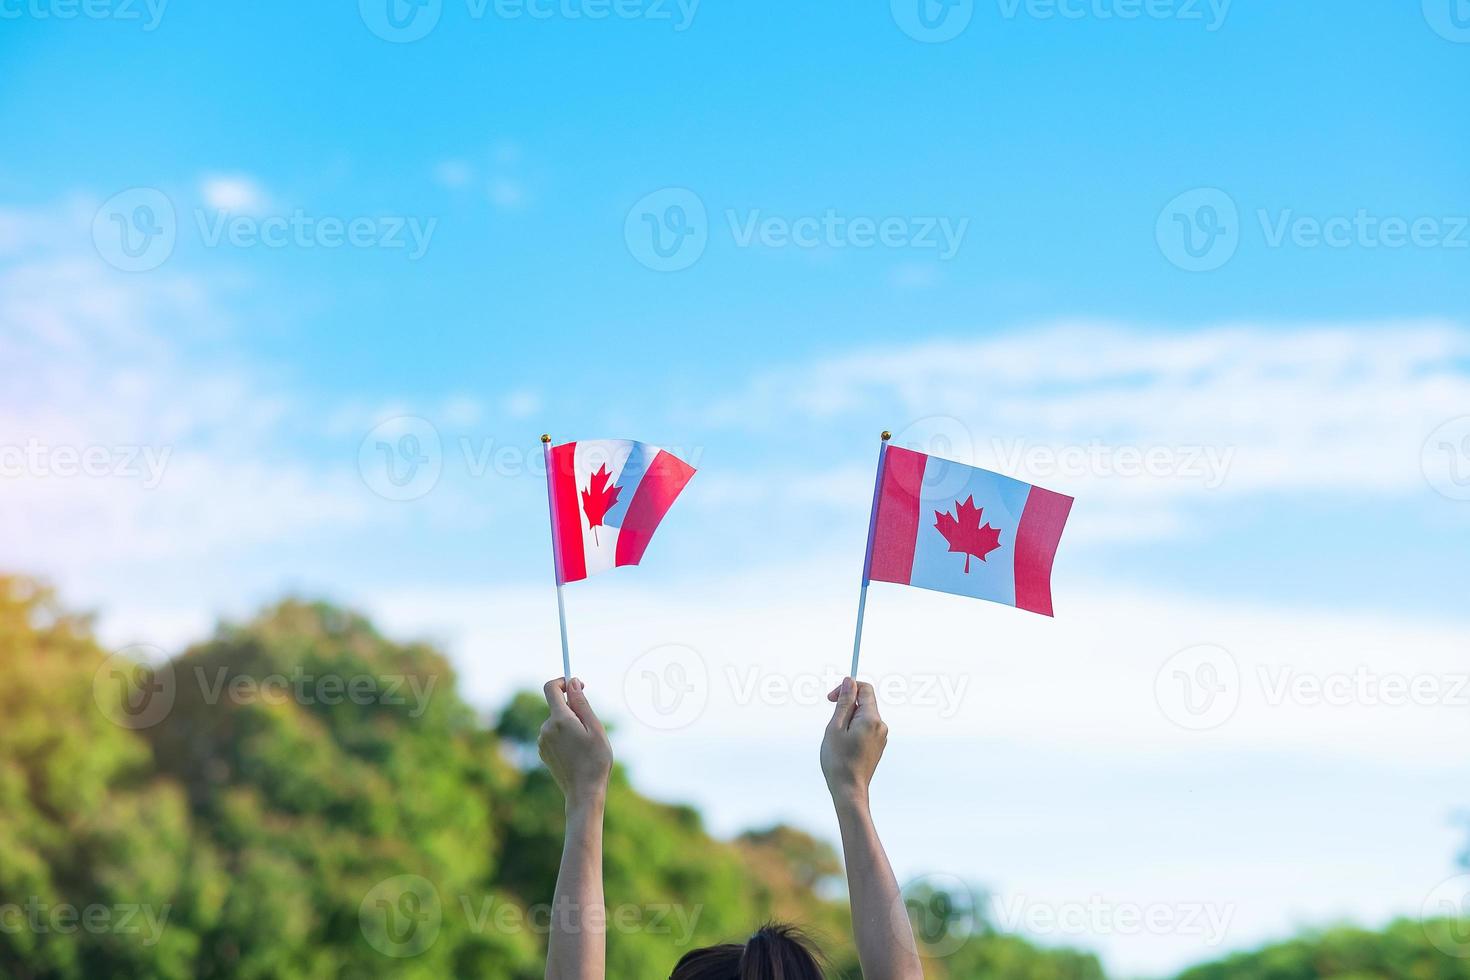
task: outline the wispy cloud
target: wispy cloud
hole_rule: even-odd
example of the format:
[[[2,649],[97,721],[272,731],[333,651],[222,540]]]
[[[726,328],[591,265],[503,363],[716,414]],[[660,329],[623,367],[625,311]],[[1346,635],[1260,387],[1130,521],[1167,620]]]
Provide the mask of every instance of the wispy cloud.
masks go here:
[[[434,181],[442,187],[454,191],[477,189],[482,191],[486,201],[498,210],[507,211],[518,210],[531,202],[531,190],[521,165],[522,151],[516,143],[500,142],[478,157],[482,162],[460,156],[444,159],[435,165],[432,172]]]
[[[1401,494],[1424,489],[1420,455],[1426,437],[1441,423],[1464,413],[1470,402],[1470,328],[1433,320],[1331,325],[1223,326],[1180,333],[1111,324],[1056,324],[972,340],[941,341],[856,351],[763,374],[711,412],[715,424],[764,428],[799,421],[821,429],[883,410],[897,433],[954,458],[1029,472],[1040,466],[1056,472],[1030,474],[1091,492],[1196,496],[1203,488],[1231,494],[1289,490]],[[1117,464],[1117,453],[1175,452],[1210,449],[1226,471],[1216,480],[1183,478],[1163,460],[1161,474],[1121,480],[1099,470]]]
[[[201,198],[208,208],[240,213],[256,213],[264,210],[270,206],[270,196],[256,179],[247,174],[208,174],[201,178],[199,188]]]

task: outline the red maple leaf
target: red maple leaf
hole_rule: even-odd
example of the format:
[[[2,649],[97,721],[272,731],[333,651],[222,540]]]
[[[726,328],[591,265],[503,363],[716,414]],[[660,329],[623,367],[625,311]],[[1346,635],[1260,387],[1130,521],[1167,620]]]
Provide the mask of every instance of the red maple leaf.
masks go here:
[[[611,475],[604,463],[591,477],[589,489],[581,491],[582,505],[590,527],[594,532],[594,542],[600,546],[595,528],[602,525],[607,511],[616,505],[622,487],[609,486]]]
[[[965,573],[970,572],[970,559],[972,555],[984,561],[990,552],[999,548],[999,530],[986,523],[983,527],[979,524],[984,510],[975,506],[972,494],[962,503],[956,501],[956,514],[935,511],[936,521],[935,527],[949,544],[948,552],[965,553]]]

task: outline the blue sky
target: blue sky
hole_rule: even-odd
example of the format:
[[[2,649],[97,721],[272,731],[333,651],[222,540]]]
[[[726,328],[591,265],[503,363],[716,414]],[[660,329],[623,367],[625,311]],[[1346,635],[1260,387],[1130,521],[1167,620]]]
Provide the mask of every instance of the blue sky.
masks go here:
[[[954,713],[913,696],[896,707],[887,820],[901,874],[945,871],[1056,907],[1097,892],[1130,902],[1231,901],[1240,911],[1220,946],[1186,935],[1041,935],[1099,949],[1120,972],[1154,974],[1314,922],[1411,912],[1453,866],[1465,766],[1443,749],[1465,731],[1452,683],[1466,628],[1464,548],[1470,525],[1470,237],[1465,200],[1470,141],[1453,101],[1470,80],[1470,18],[1450,2],[1278,4],[1107,0],[961,3],[927,36],[907,0],[838,11],[761,3],[558,0],[533,6],[428,0],[418,41],[385,40],[383,4],[102,4],[75,18],[65,0],[1,2],[0,351],[13,374],[0,406],[6,448],[35,444],[42,459],[4,468],[6,566],[50,575],[75,602],[98,608],[108,641],[175,647],[290,590],[359,603],[396,631],[442,638],[482,707],[557,669],[538,436],[638,438],[678,450],[701,471],[666,521],[643,566],[568,591],[579,668],[622,726],[634,777],[663,796],[697,801],[722,833],[782,817],[831,833],[799,745],[823,709],[798,696],[741,694],[750,664],[777,681],[809,680],[844,660],[878,433],[1078,496],[1057,564],[1057,623],[960,600],[874,587],[867,654],[878,678],[968,685]],[[1272,695],[1284,673],[1338,679],[1359,669],[1428,679],[1440,702],[1397,707],[1360,693],[1339,704]],[[1164,687],[1222,663],[1198,644],[1226,649],[1240,710],[1204,731],[1175,723]],[[637,677],[666,675],[671,662],[703,676],[702,706],[671,736],[640,708]],[[413,432],[432,460],[409,500],[387,500],[375,448]],[[689,767],[690,754],[729,758],[732,744],[775,760],[780,794],[731,766]],[[57,448],[102,449],[106,474],[58,476]],[[118,226],[163,228],[129,270]],[[365,244],[328,246],[332,223],[361,226]],[[133,449],[162,459],[154,480],[124,464]],[[1369,848],[1359,875],[1343,878],[1341,852]],[[1144,476],[1116,472],[1150,450],[1162,461]],[[1189,853],[1159,842],[1176,820]]]

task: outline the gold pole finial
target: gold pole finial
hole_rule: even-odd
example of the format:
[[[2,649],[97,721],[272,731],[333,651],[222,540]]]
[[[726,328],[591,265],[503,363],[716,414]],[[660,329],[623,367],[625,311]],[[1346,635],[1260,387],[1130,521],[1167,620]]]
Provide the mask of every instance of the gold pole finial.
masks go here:
[[[543,444],[550,443],[551,439],[550,434],[541,434],[541,441]]]
[[[885,442],[890,440],[892,435],[890,431],[884,430],[881,434],[881,440]]]

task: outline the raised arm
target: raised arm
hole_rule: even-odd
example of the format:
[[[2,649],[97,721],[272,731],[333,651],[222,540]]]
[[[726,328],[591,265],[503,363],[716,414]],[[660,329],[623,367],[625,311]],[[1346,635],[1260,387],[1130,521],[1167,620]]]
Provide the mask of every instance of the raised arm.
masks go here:
[[[606,920],[602,875],[603,819],[612,755],[606,732],[590,705],[581,681],[573,677],[569,692],[562,677],[546,683],[544,692],[552,714],[541,730],[538,744],[540,755],[563,792],[566,803],[566,836],[554,895],[545,977],[549,980],[605,980],[605,942]]]
[[[879,715],[872,685],[847,678],[828,697],[837,704],[821,745],[821,765],[836,808],[845,860],[854,933],[863,976],[877,980],[923,980],[923,971],[901,893],[872,819],[869,803],[869,786],[886,745],[888,728]]]

